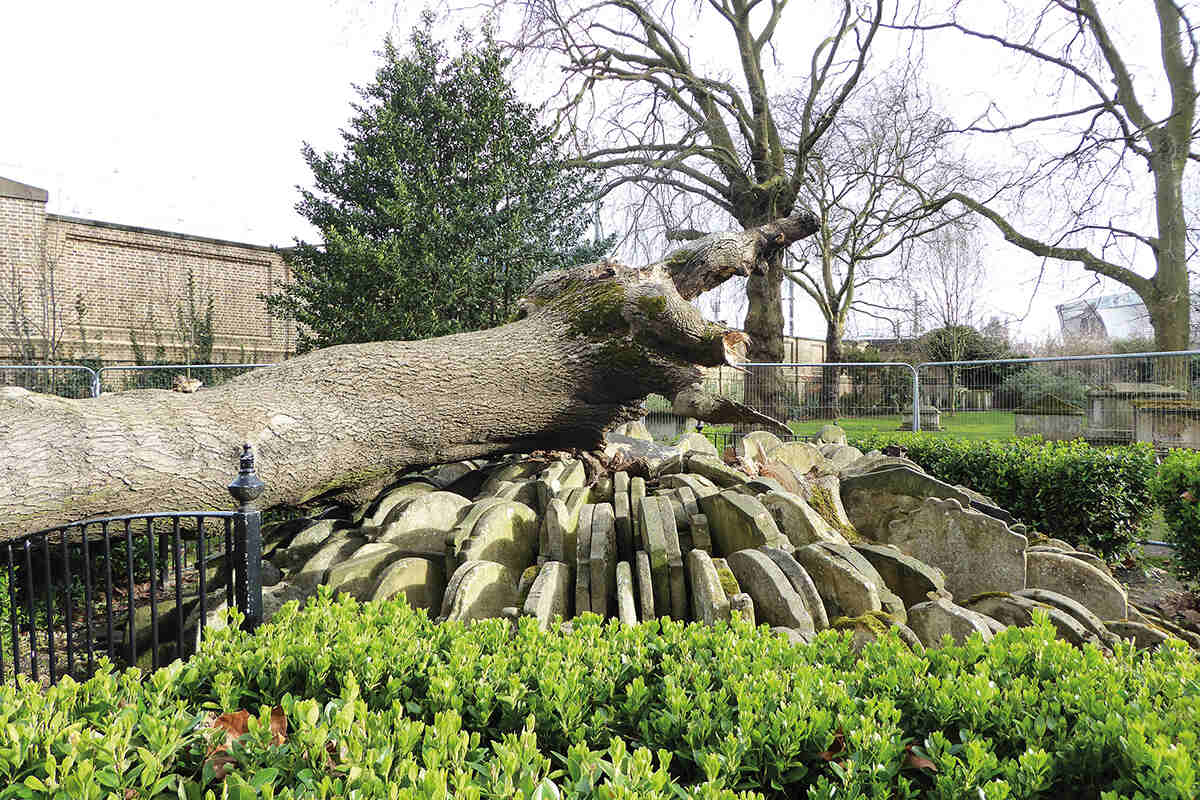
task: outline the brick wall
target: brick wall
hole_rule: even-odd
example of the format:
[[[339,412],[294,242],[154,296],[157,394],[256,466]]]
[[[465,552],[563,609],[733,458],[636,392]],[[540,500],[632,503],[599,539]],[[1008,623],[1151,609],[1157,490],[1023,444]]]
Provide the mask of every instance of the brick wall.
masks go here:
[[[179,308],[186,308],[189,272],[193,277],[197,304],[203,314],[209,296],[213,297],[214,362],[221,363],[255,360],[263,362],[280,360],[295,351],[295,326],[269,316],[259,294],[271,291],[275,283],[289,277],[279,252],[270,248],[45,213],[45,193],[29,198],[31,188],[0,179],[0,297],[13,297],[17,283],[24,290],[27,312],[40,318],[39,273],[52,266],[58,306],[66,324],[60,358],[98,357],[109,363],[132,362],[131,331],[150,358],[155,356],[156,342],[163,345],[168,360],[181,360],[186,352],[176,321]],[[6,313],[0,325],[0,356],[15,356],[10,311],[0,306]],[[76,305],[84,310],[81,332]]]

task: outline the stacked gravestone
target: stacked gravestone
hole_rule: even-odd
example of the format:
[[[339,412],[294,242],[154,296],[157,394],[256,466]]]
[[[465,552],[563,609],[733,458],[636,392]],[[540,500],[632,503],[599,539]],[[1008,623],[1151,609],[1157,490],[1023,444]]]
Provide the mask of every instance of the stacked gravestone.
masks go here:
[[[445,619],[469,621],[521,612],[544,628],[587,612],[631,624],[663,617],[715,625],[738,613],[800,642],[829,627],[848,632],[859,646],[892,629],[915,648],[978,634],[986,639],[1009,625],[1027,625],[1042,613],[1066,641],[1110,647],[1121,636],[1147,647],[1176,636],[1200,647],[1200,639],[1147,610],[1134,609],[1103,563],[1060,540],[1042,539],[1031,548],[1025,530],[978,493],[934,479],[905,458],[855,451],[832,429],[822,443],[780,442],[771,434],[749,435],[731,456],[755,475],[738,470],[698,445],[687,451],[654,446],[653,461],[637,466],[638,477],[624,471],[588,477],[583,460],[571,457],[516,457],[492,463],[458,462],[403,477],[369,504],[336,518],[290,521],[273,536],[271,558],[283,578],[263,592],[268,612],[290,599],[305,601],[322,582],[363,600],[399,597]]]

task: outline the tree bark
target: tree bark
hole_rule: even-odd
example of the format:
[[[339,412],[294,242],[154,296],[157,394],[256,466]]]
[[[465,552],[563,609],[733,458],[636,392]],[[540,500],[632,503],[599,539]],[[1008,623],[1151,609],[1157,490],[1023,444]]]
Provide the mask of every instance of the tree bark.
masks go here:
[[[192,395],[146,389],[74,401],[13,388],[0,389],[0,540],[53,525],[96,516],[180,509],[223,509],[231,504],[225,489],[243,441],[255,445],[258,471],[267,486],[260,505],[296,504],[330,492],[350,490],[413,467],[512,452],[552,448],[595,448],[608,428],[641,416],[640,402],[648,393],[694,397],[705,367],[736,362],[745,336],[704,320],[686,300],[736,274],[754,274],[781,249],[816,230],[811,217],[797,216],[738,233],[714,235],[669,255],[663,262],[640,268],[606,262],[540,276],[520,301],[520,319],[497,328],[421,341],[350,344],[318,350]],[[737,413],[736,405],[717,403],[714,413],[727,417]]]
[[[820,401],[821,407],[820,411],[823,418],[837,420],[840,415],[839,400],[840,378],[840,367],[824,367],[822,371],[822,377]],[[842,332],[839,321],[827,321],[825,362],[832,364],[843,363]]]

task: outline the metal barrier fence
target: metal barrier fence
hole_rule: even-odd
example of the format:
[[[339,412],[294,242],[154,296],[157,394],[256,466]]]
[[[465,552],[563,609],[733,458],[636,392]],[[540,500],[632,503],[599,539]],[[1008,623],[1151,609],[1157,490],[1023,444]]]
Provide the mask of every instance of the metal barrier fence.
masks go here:
[[[1083,439],[1096,444],[1150,443],[1160,449],[1179,447],[1200,449],[1200,351],[1050,357],[1002,360],[929,362],[918,365],[923,428],[978,438],[1000,438],[1037,435],[1049,440]]]
[[[14,386],[37,392],[71,398],[98,397],[100,384],[98,374],[91,368],[79,365],[0,365],[0,387]]]
[[[261,572],[261,518],[252,505],[264,488],[254,471],[253,456],[248,445],[243,451],[239,473],[228,489],[239,507],[234,511],[164,512],[85,520],[40,531],[0,544],[0,596],[0,681],[15,680],[21,673],[36,681],[55,682],[67,674],[81,679],[93,672],[101,655],[118,664],[155,668],[188,654],[203,633],[207,611],[220,599],[243,612],[249,630],[262,621]]]
[[[182,364],[168,365],[106,366],[98,370],[99,392],[115,392],[145,388],[168,389],[176,388],[176,382],[200,381],[201,386],[216,386],[253,369],[272,365],[270,364]]]
[[[956,438],[991,439],[1038,435],[1050,440],[1081,438],[1099,444],[1149,442],[1157,448],[1184,447],[1200,450],[1200,350],[978,361],[930,362],[914,366],[897,362],[822,364],[746,364],[744,373],[727,368],[710,371],[705,389],[747,404],[787,424],[799,436],[814,436],[825,423],[836,422],[852,433],[901,430],[926,430]],[[659,440],[670,440],[683,430],[688,421],[671,414],[669,400],[653,395],[647,400],[646,425]],[[734,425],[705,429],[710,437],[734,429]],[[912,411],[914,395],[922,411],[914,419]]]
[[[70,398],[98,397],[103,392],[115,392],[145,388],[174,389],[178,380],[185,386],[197,386],[190,381],[200,381],[199,386],[216,386],[253,369],[273,365],[266,363],[239,364],[180,364],[107,366],[96,369],[80,365],[0,365],[0,387],[15,386],[38,392]]]
[[[916,367],[905,362],[857,362],[829,364],[831,363],[746,363],[740,371],[724,367],[711,371],[705,381],[705,390],[741,402],[790,425],[797,435],[813,435],[825,424],[846,419],[860,420],[878,430],[913,430],[912,399],[919,392]],[[645,425],[658,440],[669,440],[685,430],[687,420],[671,413],[670,401],[657,395],[647,397]],[[921,422],[919,418],[915,422],[919,431]]]

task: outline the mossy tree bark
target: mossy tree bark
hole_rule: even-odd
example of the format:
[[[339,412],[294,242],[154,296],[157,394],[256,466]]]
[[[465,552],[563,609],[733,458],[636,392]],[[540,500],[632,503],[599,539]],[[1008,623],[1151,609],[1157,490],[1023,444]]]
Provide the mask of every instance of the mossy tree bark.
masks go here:
[[[813,216],[797,215],[742,232],[715,235],[691,242],[657,263],[639,268],[605,262],[543,275],[527,290],[518,320],[496,328],[420,341],[375,342],[325,348],[191,395],[148,389],[74,401],[13,388],[0,390],[0,538],[86,517],[158,510],[224,508],[230,504],[225,490],[243,441],[256,446],[258,471],[267,485],[261,504],[299,503],[326,493],[353,490],[411,467],[539,448],[596,448],[607,429],[640,416],[640,401],[650,392],[678,398],[682,407],[718,422],[752,412],[730,402],[706,401],[697,388],[705,367],[737,362],[745,336],[703,319],[687,300],[733,276],[756,274],[777,252],[817,229]]]

